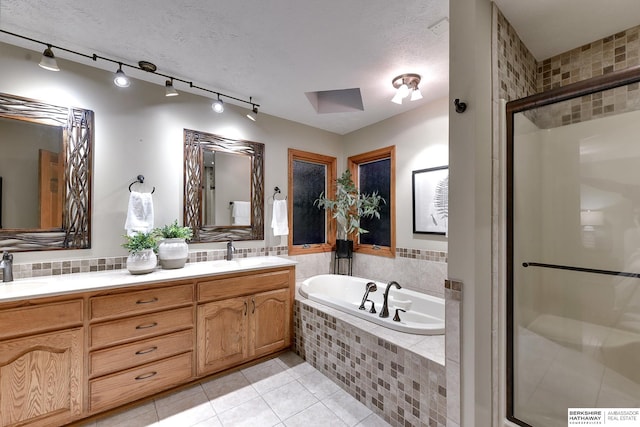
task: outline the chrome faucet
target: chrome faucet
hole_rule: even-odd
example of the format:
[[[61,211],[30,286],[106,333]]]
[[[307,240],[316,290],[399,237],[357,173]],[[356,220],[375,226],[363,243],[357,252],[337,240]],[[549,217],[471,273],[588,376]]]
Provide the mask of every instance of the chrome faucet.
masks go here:
[[[3,278],[3,282],[13,282],[13,255],[6,251],[4,251],[2,258],[0,262],[0,268],[2,268]]]
[[[229,261],[233,260],[233,252],[237,251],[233,245],[233,241],[231,240],[230,239],[227,243],[227,251],[226,260]]]
[[[401,289],[401,287],[396,281],[392,281],[387,284],[387,285],[383,295],[383,306],[379,316],[383,318],[385,318],[389,317],[388,304],[388,299],[389,289],[394,285],[397,289]]]
[[[368,300],[368,296],[370,292],[374,292],[377,291],[377,287],[376,283],[372,282],[368,282],[366,285],[366,290],[364,295],[360,306],[359,307],[360,310],[365,310],[365,304]],[[374,309],[373,306],[373,301],[372,304],[372,309]]]

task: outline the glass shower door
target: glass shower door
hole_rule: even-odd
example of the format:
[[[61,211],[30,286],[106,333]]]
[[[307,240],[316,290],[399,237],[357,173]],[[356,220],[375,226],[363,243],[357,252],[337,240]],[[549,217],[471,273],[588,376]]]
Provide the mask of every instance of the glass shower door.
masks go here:
[[[617,85],[610,82],[603,91],[582,86],[576,96],[564,95],[564,100],[532,103],[536,107],[513,107],[508,132],[508,284],[508,355],[508,417],[517,424],[544,427],[567,426],[569,408],[640,408],[640,91],[637,83]]]

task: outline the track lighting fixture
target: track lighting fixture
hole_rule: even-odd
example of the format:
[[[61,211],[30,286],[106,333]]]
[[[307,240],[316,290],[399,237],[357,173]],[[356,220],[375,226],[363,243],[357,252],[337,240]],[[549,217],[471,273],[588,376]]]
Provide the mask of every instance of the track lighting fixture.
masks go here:
[[[128,87],[130,84],[130,80],[122,70],[122,63],[119,63],[119,67],[116,73],[115,72],[114,81],[115,85],[119,87]]]
[[[52,71],[58,71],[60,70],[58,66],[56,61],[55,56],[51,48],[51,45],[47,45],[47,48],[43,52],[41,60],[39,64],[41,68]]]
[[[247,102],[247,100],[224,94],[218,91],[195,85],[192,81],[162,73],[157,71],[157,67],[152,63],[148,61],[139,61],[137,64],[127,63],[99,55],[95,54],[87,54],[62,47],[0,29],[0,33],[5,34],[35,43],[42,45],[46,47],[43,53],[39,66],[48,70],[59,71],[52,49],[56,49],[88,59],[95,61],[100,60],[118,64],[118,69],[115,74],[114,79],[114,83],[120,87],[128,87],[131,82],[121,68],[124,66],[160,76],[165,78],[165,96],[175,96],[179,94],[173,85],[174,81],[188,85],[192,89],[196,89],[217,95],[217,99],[212,106],[216,112],[223,113],[224,107],[221,96],[241,103],[252,105],[252,111],[255,115],[260,105],[253,102],[251,97]]]
[[[402,104],[404,98],[411,95],[410,100],[413,101],[418,100],[423,98],[418,86],[421,79],[420,75],[416,74],[403,74],[396,77],[392,80],[392,84],[397,90],[391,101],[397,104]]]
[[[224,110],[224,104],[222,100],[220,98],[220,94],[218,94],[218,98],[212,104],[212,109],[217,113],[222,113]]]
[[[178,91],[174,88],[173,83],[173,79],[169,80],[166,80],[165,87],[165,96],[167,97],[171,97],[179,95]]]

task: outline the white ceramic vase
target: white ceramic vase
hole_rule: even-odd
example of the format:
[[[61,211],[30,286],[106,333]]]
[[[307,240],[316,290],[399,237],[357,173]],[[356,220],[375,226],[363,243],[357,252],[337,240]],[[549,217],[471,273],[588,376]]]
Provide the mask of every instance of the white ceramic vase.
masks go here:
[[[127,258],[126,265],[128,271],[132,274],[144,274],[149,273],[153,271],[157,265],[157,257],[153,250],[154,249],[147,249],[134,253],[130,253]]]
[[[175,269],[184,267],[185,264],[188,258],[188,245],[184,238],[166,238],[159,243],[158,252],[160,263],[163,269]]]

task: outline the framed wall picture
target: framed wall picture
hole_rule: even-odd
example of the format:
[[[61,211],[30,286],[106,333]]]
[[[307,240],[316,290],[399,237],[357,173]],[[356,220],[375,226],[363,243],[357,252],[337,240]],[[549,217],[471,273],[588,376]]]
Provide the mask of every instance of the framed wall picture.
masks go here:
[[[442,166],[431,168],[412,171],[413,211],[413,233],[446,235],[448,224],[448,166]]]

